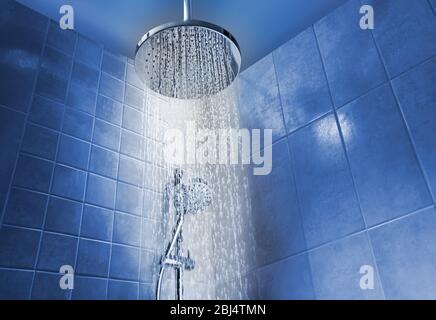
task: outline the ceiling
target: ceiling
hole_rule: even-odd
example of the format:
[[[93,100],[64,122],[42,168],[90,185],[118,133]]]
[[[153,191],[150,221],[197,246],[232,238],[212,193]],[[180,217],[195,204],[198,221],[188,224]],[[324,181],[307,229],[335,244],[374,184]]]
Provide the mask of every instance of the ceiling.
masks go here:
[[[192,0],[193,14],[194,19],[208,21],[221,26],[231,32],[240,44],[243,61],[242,67],[246,68],[266,55],[347,0],[198,0]],[[19,2],[55,20],[60,19],[59,8],[65,4],[73,5],[75,17],[75,29],[82,34],[103,44],[110,50],[120,53],[132,58],[134,54],[136,43],[145,32],[155,26],[166,22],[182,20],[183,10],[183,0],[42,0],[16,0]]]

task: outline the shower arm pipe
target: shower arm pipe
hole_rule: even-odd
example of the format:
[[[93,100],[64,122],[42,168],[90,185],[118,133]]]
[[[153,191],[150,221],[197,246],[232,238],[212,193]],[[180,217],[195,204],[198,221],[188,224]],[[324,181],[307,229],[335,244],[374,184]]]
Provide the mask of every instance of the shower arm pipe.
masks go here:
[[[192,14],[191,0],[184,0],[184,21],[188,21],[191,20]]]

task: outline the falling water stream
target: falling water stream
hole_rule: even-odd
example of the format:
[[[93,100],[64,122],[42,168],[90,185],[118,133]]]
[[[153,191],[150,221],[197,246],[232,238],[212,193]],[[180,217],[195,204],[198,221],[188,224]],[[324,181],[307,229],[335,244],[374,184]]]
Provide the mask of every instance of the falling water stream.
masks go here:
[[[145,185],[157,192],[164,190],[166,182],[170,181],[175,166],[165,162],[162,151],[165,146],[161,143],[165,130],[177,128],[186,131],[186,121],[195,121],[198,130],[230,130],[239,128],[239,117],[237,104],[236,83],[229,85],[235,79],[228,52],[230,48],[216,32],[203,28],[182,26],[162,32],[149,42],[147,50],[143,51],[144,59],[153,59],[147,72],[146,86],[157,92],[164,93],[167,97],[157,95],[149,90],[146,96],[146,112],[152,114],[150,122],[145,124],[147,132],[146,149],[150,161],[156,164],[145,172]],[[200,177],[206,180],[213,192],[212,205],[203,212],[193,216],[187,216],[183,229],[183,245],[185,253],[188,248],[196,264],[195,270],[185,272],[184,279],[185,299],[247,299],[252,283],[246,275],[255,258],[254,243],[250,212],[248,168],[241,165],[219,164],[179,164],[189,177]],[[170,237],[175,218],[167,208],[163,208],[162,225],[158,236],[162,245],[162,254]],[[163,291],[167,298],[173,298],[174,279],[170,271],[164,281]],[[197,141],[197,146],[206,141]],[[196,97],[188,101],[185,97]],[[219,152],[215,144],[215,150],[207,150]]]

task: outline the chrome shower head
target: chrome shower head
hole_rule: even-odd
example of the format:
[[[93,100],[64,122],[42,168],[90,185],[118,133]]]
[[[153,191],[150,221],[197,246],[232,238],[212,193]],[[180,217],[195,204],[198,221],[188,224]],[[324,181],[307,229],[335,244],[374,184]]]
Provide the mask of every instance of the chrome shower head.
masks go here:
[[[210,189],[206,181],[200,178],[194,178],[189,180],[187,184],[183,184],[181,183],[176,186],[176,190],[174,198],[174,204],[176,208],[177,212],[183,212],[183,214],[196,214],[202,211],[208,207],[212,201],[212,194]]]
[[[136,49],[135,68],[138,75],[148,88],[164,96],[181,99],[196,99],[216,94],[231,84],[239,73],[241,64],[240,48],[234,37],[226,30],[216,25],[203,21],[191,20],[190,11],[190,0],[184,0],[184,21],[164,24],[154,28],[145,34],[139,42]]]

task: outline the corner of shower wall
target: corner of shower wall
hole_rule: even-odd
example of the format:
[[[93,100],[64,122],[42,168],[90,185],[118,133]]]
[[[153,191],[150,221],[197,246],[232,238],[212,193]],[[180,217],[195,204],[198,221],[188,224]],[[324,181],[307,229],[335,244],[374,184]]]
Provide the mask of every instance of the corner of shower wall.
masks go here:
[[[161,198],[166,177],[160,156],[164,123],[158,112],[159,101],[144,92],[142,85],[135,73],[132,60],[108,51],[101,45],[73,31],[62,31],[56,22],[12,0],[8,0],[1,3],[0,118],[1,169],[0,174],[0,299],[154,299],[156,265],[161,253]],[[62,290],[59,286],[59,270],[62,265],[70,265],[76,270],[75,290]]]

